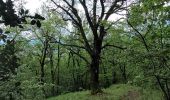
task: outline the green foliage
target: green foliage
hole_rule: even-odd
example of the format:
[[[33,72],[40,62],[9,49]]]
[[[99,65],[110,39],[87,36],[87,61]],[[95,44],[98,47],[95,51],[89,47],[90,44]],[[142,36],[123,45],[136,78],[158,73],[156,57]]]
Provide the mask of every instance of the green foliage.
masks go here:
[[[69,29],[70,25],[65,21],[63,21],[57,13],[53,11],[49,11],[46,7],[43,13],[46,19],[37,13],[33,16],[28,16],[30,11],[23,9],[19,10],[20,15],[16,15],[14,12],[13,5],[11,0],[7,0],[7,2],[0,1],[0,16],[5,24],[10,26],[3,29],[0,28],[0,40],[4,40],[0,46],[0,100],[7,100],[11,99],[18,100],[42,100],[50,96],[61,95],[53,98],[49,98],[49,100],[93,100],[133,100],[133,96],[136,96],[135,100],[162,100],[163,98],[162,94],[166,95],[168,92],[170,72],[170,41],[169,43],[170,35],[170,28],[168,23],[169,19],[169,6],[165,6],[165,0],[143,0],[131,6],[127,17],[128,23],[124,20],[121,20],[115,23],[103,20],[98,24],[102,26],[110,27],[107,31],[109,34],[104,37],[104,41],[102,45],[107,47],[103,48],[100,61],[100,68],[99,77],[100,85],[102,88],[110,87],[106,89],[103,89],[104,94],[90,95],[89,91],[84,91],[90,89],[90,73],[89,68],[91,59],[84,45],[83,37],[81,35],[80,31],[74,26]],[[93,44],[93,38],[92,31],[82,17],[83,28],[86,34],[89,43]],[[32,34],[29,36],[20,34],[23,32]],[[160,89],[165,90],[165,93],[160,93]],[[44,56],[44,65],[42,70],[42,62]],[[121,85],[115,85],[108,87],[113,84],[119,84]],[[42,72],[44,70],[44,76],[42,77]],[[19,26],[21,28],[13,27],[15,26]],[[74,91],[82,91],[83,92],[76,92]],[[121,84],[126,82],[128,84]],[[7,12],[3,11],[7,9]],[[108,47],[107,44],[111,44]]]
[[[38,14],[33,15],[35,16],[30,16],[29,14],[29,10],[24,10],[22,7],[21,10],[19,12],[20,15],[17,15],[14,7],[14,2],[11,0],[6,0],[6,2],[5,2],[2,0],[0,2],[0,18],[1,16],[0,24],[4,23],[6,27],[7,26],[14,27],[18,26],[20,28],[24,28],[22,24],[23,24],[27,23],[26,18],[36,19],[37,20],[36,24],[37,22],[37,27],[39,27],[40,29],[41,25],[41,24],[39,20],[45,20],[45,18]]]
[[[15,77],[16,80],[20,82],[20,86],[19,86],[21,90],[20,91],[22,95],[18,95],[15,97],[19,97],[23,99],[21,100],[26,100],[30,99],[35,100],[41,99],[42,100],[44,99],[44,95],[42,90],[42,86],[40,84],[38,80],[38,77],[33,72],[29,66],[23,65],[19,67],[17,71],[17,75]]]
[[[8,80],[8,79],[10,76],[10,74],[16,74],[16,72],[15,72],[17,67],[19,66],[19,62],[18,64],[19,59],[16,55],[15,42],[14,40],[7,40],[7,43],[1,51],[0,54],[0,78],[1,76],[0,80]]]

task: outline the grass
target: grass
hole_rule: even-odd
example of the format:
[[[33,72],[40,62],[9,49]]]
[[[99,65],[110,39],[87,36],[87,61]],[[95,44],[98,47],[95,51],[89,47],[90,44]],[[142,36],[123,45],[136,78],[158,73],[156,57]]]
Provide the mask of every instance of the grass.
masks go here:
[[[120,84],[116,85],[113,85],[110,87],[106,89],[103,89],[104,93],[95,95],[90,95],[90,91],[83,91],[79,92],[69,93],[55,97],[53,97],[46,100],[163,100],[163,97],[161,93],[160,92],[160,91],[155,90],[151,90],[143,89],[139,87],[135,87],[130,85],[124,84]]]

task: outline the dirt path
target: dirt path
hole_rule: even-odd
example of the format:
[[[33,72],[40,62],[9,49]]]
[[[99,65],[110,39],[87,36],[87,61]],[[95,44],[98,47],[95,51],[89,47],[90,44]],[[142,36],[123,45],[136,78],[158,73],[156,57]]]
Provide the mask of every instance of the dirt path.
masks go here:
[[[130,91],[128,91],[128,93],[124,95],[119,99],[121,100],[140,100],[140,93],[139,92],[134,90],[135,91],[132,90]]]

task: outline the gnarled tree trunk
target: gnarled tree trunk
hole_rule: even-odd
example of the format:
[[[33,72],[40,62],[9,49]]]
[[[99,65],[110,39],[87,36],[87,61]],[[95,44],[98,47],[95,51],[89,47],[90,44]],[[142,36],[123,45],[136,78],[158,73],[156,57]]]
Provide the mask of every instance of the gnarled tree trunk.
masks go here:
[[[92,94],[97,94],[95,93],[101,92],[99,85],[99,57],[98,56],[94,56],[92,59],[90,67],[91,81],[91,86]]]
[[[99,85],[99,70],[100,62],[101,48],[102,44],[101,40],[97,39],[95,39],[94,42],[94,46],[93,51],[91,57],[90,74],[91,72],[91,92],[92,94],[96,94],[100,92],[102,92]]]

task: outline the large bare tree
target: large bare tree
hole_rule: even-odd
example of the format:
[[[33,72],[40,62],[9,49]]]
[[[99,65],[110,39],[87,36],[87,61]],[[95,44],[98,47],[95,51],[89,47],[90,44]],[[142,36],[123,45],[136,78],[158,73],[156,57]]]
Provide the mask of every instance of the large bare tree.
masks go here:
[[[63,19],[67,21],[71,21],[74,27],[76,27],[80,34],[79,36],[82,38],[83,42],[83,46],[69,45],[72,46],[79,47],[85,49],[88,53],[91,59],[90,62],[91,83],[91,92],[92,94],[96,94],[99,92],[101,92],[101,90],[99,86],[99,68],[101,55],[102,49],[108,46],[116,47],[117,48],[124,49],[124,48],[110,44],[109,43],[105,44],[103,43],[104,39],[104,37],[108,34],[107,30],[109,29],[111,25],[107,25],[103,24],[106,22],[107,23],[110,19],[115,17],[111,15],[113,15],[123,11],[126,7],[126,1],[128,0],[51,0],[52,3],[57,7],[55,11],[56,11],[60,14]],[[84,21],[91,31],[89,32],[88,33],[84,27]],[[92,41],[93,42],[89,41],[88,35],[86,34],[91,34],[92,37],[90,38]],[[84,16],[81,15],[84,14]]]

